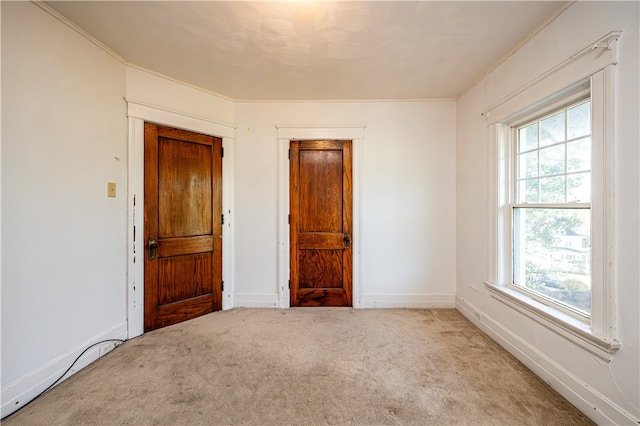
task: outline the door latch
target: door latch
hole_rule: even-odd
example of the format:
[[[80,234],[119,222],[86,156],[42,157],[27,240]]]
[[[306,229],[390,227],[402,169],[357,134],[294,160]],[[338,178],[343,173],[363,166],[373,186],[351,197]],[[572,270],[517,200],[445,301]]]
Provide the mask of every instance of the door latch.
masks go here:
[[[154,239],[149,239],[148,242],[148,251],[149,259],[155,259],[156,257],[157,250],[158,246],[156,240]]]
[[[344,247],[345,249],[349,249],[351,244],[350,234],[346,233],[344,237]]]

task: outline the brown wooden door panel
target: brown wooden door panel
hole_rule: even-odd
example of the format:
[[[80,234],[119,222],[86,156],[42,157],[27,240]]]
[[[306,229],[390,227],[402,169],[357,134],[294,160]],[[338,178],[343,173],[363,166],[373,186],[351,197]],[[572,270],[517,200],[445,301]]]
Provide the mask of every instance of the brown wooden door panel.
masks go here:
[[[298,256],[299,270],[298,288],[303,289],[326,288],[343,288],[343,260],[342,249],[338,250],[314,249],[301,249]]]
[[[198,317],[206,314],[212,312],[212,308],[215,304],[215,299],[213,295],[206,295],[158,307],[157,312],[156,325],[156,329]]]
[[[350,300],[346,296],[344,291],[339,289],[316,289],[312,290],[308,289],[299,289],[297,296],[298,304],[295,306],[303,306],[307,307],[318,306],[351,306]]]
[[[221,309],[221,214],[221,139],[214,137],[152,124],[145,122],[145,332]],[[154,254],[149,242],[156,242],[157,248]]]
[[[344,249],[344,233],[324,233],[314,232],[312,233],[298,233],[298,249]]]
[[[187,238],[182,237],[176,238],[169,238],[163,239],[163,244],[159,246],[157,254],[160,258],[164,257],[177,256],[195,253],[209,252],[213,251],[214,239],[212,235],[204,235],[200,236],[196,236]]]
[[[351,141],[291,141],[290,194],[290,209],[291,213],[290,230],[290,275],[291,279],[290,296],[292,306],[352,306],[352,249],[347,241],[352,235]]]
[[[158,169],[159,180],[158,184],[159,198],[159,237],[164,238],[199,235],[208,235],[212,233],[212,146],[182,140],[168,139],[160,136],[158,143]]]
[[[333,150],[329,151],[319,150],[303,150],[299,151],[299,232],[343,232],[342,207],[342,180],[343,171],[342,166],[343,156],[342,150]]]
[[[212,294],[213,284],[211,275],[212,263],[212,252],[189,255],[164,258],[159,259],[159,264],[158,305],[161,306],[187,299]]]

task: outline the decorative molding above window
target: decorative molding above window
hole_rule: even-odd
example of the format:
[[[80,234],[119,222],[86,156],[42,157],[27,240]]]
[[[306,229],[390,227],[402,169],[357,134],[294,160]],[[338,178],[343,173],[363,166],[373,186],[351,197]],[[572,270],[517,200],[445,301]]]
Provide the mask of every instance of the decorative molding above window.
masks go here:
[[[559,97],[564,96],[562,92],[576,90],[576,85],[582,85],[585,79],[608,66],[617,64],[617,42],[623,31],[612,31],[593,42],[564,61],[542,74],[535,79],[496,103],[481,114],[488,119],[489,124],[513,121],[516,117],[512,114],[525,115],[529,111],[537,109],[541,102],[546,103],[550,101],[549,96],[553,94]]]

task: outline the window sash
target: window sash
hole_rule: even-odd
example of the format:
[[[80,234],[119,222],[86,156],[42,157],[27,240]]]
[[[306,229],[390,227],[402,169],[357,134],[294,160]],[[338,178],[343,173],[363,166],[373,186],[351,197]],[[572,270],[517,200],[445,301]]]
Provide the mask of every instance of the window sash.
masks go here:
[[[509,280],[507,286],[521,292],[526,294],[533,299],[546,305],[551,305],[556,309],[588,325],[591,319],[591,312],[586,312],[576,307],[544,294],[528,287],[523,283],[516,282],[516,276],[518,269],[523,263],[518,252],[519,248],[516,244],[518,237],[523,238],[521,235],[517,235],[516,226],[516,218],[517,210],[537,209],[560,210],[588,210],[591,217],[591,207],[590,203],[546,204],[512,203],[509,207],[510,212],[509,217],[510,230],[509,247],[510,258],[509,259]],[[591,300],[592,306],[594,297],[593,292],[593,269],[590,265],[589,272],[591,280]],[[591,244],[589,252],[590,258],[593,259],[593,245]],[[589,230],[591,235],[592,222]]]
[[[540,176],[540,166],[538,162],[538,172],[535,177],[527,178],[520,178],[520,170],[519,155],[568,144],[573,141],[592,137],[593,131],[593,111],[590,120],[592,127],[590,134],[574,138],[567,138],[567,117],[569,109],[587,102],[592,102],[590,89],[586,88],[576,92],[571,96],[558,100],[544,108],[532,112],[509,126],[507,146],[508,170],[508,211],[509,233],[508,244],[508,286],[520,292],[543,304],[552,306],[556,309],[586,324],[590,324],[592,308],[587,312],[530,288],[526,287],[524,282],[520,283],[516,282],[516,272],[524,275],[524,271],[518,271],[526,264],[526,259],[522,259],[519,252],[521,248],[516,244],[525,244],[526,235],[520,235],[520,231],[516,229],[516,215],[518,210],[531,209],[588,209],[591,217],[591,202],[568,201],[551,203],[538,202],[534,203],[518,201],[523,197],[519,193],[519,183],[531,179],[538,179],[559,176],[565,178],[575,173],[567,171],[567,153],[565,152],[564,172]],[[564,111],[564,126],[565,137],[562,141],[540,147],[540,122],[559,113]],[[536,147],[528,150],[520,150],[519,130],[534,123],[538,125]],[[593,267],[591,263],[589,270],[589,274],[591,281],[590,294],[592,306],[594,298]],[[591,220],[589,231],[590,238],[593,231],[593,221]],[[564,189],[564,195],[566,200],[568,190],[565,182]],[[593,244],[588,253],[593,260]],[[593,171],[593,164],[590,164],[589,173]]]

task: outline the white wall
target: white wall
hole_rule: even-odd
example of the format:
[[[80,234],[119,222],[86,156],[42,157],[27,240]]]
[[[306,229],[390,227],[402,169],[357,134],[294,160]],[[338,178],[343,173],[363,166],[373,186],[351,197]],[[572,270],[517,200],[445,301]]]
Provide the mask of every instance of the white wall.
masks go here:
[[[126,96],[128,100],[137,101],[156,107],[165,109],[210,121],[232,126],[234,122],[235,111],[233,102],[211,93],[161,76],[154,75],[149,72],[129,66],[126,69]]]
[[[599,423],[636,423],[640,417],[640,372],[639,261],[639,138],[638,120],[639,114],[639,3],[577,2],[497,69],[458,100],[457,117],[457,295],[460,308],[478,311],[482,319],[471,318],[580,409]],[[624,30],[618,43],[619,63],[616,68],[615,110],[615,199],[613,225],[615,229],[614,258],[616,297],[616,329],[622,347],[607,364],[492,298],[482,283],[489,275],[487,255],[490,218],[487,214],[489,194],[487,124],[480,114],[490,106],[612,30]]]
[[[455,273],[455,102],[383,102],[355,103],[238,103],[236,107],[236,252],[236,300],[241,305],[275,306],[277,302],[278,230],[278,147],[276,125],[365,125],[363,172],[363,253],[362,258],[363,306],[427,306],[435,300],[453,300]]]
[[[125,336],[126,328],[126,204],[127,124],[123,97],[125,89],[125,70],[123,65],[30,2],[2,2],[2,337],[2,415],[23,403],[22,393],[28,396],[68,366],[76,355],[90,343],[101,338]],[[117,183],[117,198],[106,198],[108,181]]]

